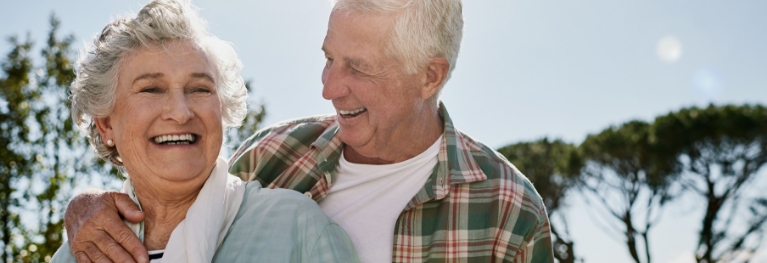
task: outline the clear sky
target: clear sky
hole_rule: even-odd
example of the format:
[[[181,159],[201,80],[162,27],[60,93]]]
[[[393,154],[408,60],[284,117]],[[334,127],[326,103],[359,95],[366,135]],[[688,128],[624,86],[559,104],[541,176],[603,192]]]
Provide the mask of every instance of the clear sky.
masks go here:
[[[652,120],[655,116],[688,106],[733,103],[767,103],[767,1],[755,0],[729,1],[704,0],[650,1],[563,1],[476,0],[464,2],[465,32],[457,67],[441,95],[457,128],[495,148],[516,142],[550,136],[578,144],[589,134],[632,119]],[[227,1],[195,0],[212,33],[234,44],[245,66],[242,76],[254,82],[253,100],[267,104],[267,124],[298,117],[334,112],[331,104],[321,98],[320,72],[325,62],[320,47],[326,28],[330,7],[326,0]],[[55,12],[62,22],[62,32],[76,35],[78,49],[95,35],[112,18],[130,11],[137,12],[146,0],[34,0],[22,1],[0,0],[0,36],[31,34],[38,45],[44,44],[50,12]],[[668,211],[651,237],[655,262],[685,262],[682,257],[694,249],[698,215],[691,209]],[[572,197],[570,214],[577,252],[589,262],[629,262],[628,254],[621,244],[600,231],[594,218],[587,213],[581,200]],[[2,41],[0,54],[6,54],[11,46]],[[696,206],[696,199],[688,198],[685,204]]]

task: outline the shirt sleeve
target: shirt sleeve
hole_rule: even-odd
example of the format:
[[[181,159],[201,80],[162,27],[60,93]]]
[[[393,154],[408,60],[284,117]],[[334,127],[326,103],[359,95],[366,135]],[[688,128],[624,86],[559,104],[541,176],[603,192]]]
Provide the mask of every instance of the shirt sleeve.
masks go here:
[[[554,263],[553,250],[550,229],[550,223],[545,209],[540,209],[538,216],[538,220],[532,232],[531,238],[527,242],[524,248],[520,248],[520,253],[517,254],[517,258],[512,262],[521,263]]]
[[[265,137],[270,134],[271,129],[265,129],[257,132],[252,136],[247,139],[240,146],[231,157],[229,160],[229,173],[241,178],[242,180],[247,181],[258,179],[251,176],[256,174],[258,159],[261,158],[264,153],[259,151],[257,147],[261,141]],[[262,185],[266,185],[264,181],[260,181]]]

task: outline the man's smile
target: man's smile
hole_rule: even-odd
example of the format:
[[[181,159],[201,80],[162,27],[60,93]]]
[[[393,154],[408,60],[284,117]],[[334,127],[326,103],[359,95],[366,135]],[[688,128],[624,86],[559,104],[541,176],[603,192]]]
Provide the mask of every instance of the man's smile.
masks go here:
[[[349,118],[358,116],[363,113],[367,112],[367,109],[365,108],[359,108],[361,109],[349,110],[338,110],[338,114],[342,117],[345,118]]]

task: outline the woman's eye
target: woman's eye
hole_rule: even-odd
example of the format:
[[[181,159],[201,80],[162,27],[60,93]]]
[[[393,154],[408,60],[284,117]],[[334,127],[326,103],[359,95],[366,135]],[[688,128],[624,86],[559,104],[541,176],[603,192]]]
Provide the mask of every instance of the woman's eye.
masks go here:
[[[194,88],[192,91],[195,93],[211,93],[211,90],[208,88],[202,87],[198,87],[200,88]]]
[[[161,92],[161,89],[157,87],[149,87],[141,90],[142,93],[157,93]]]

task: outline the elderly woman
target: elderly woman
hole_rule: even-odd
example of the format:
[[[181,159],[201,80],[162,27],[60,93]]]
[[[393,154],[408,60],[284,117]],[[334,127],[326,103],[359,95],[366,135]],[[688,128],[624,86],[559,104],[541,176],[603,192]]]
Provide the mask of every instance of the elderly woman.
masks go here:
[[[313,201],[296,192],[288,190],[264,189],[256,182],[245,183],[227,173],[227,162],[219,156],[225,128],[239,125],[245,114],[247,93],[240,75],[241,66],[232,47],[206,32],[204,23],[188,3],[181,0],[155,0],[146,5],[135,17],[117,19],[106,26],[93,45],[85,48],[78,63],[77,77],[72,86],[72,113],[74,121],[88,133],[89,140],[101,157],[121,167],[127,176],[123,189],[147,215],[140,224],[129,224],[148,249],[154,262],[211,262],[357,262],[354,248],[345,232],[325,216]],[[53,262],[75,262],[66,242],[53,257]]]

